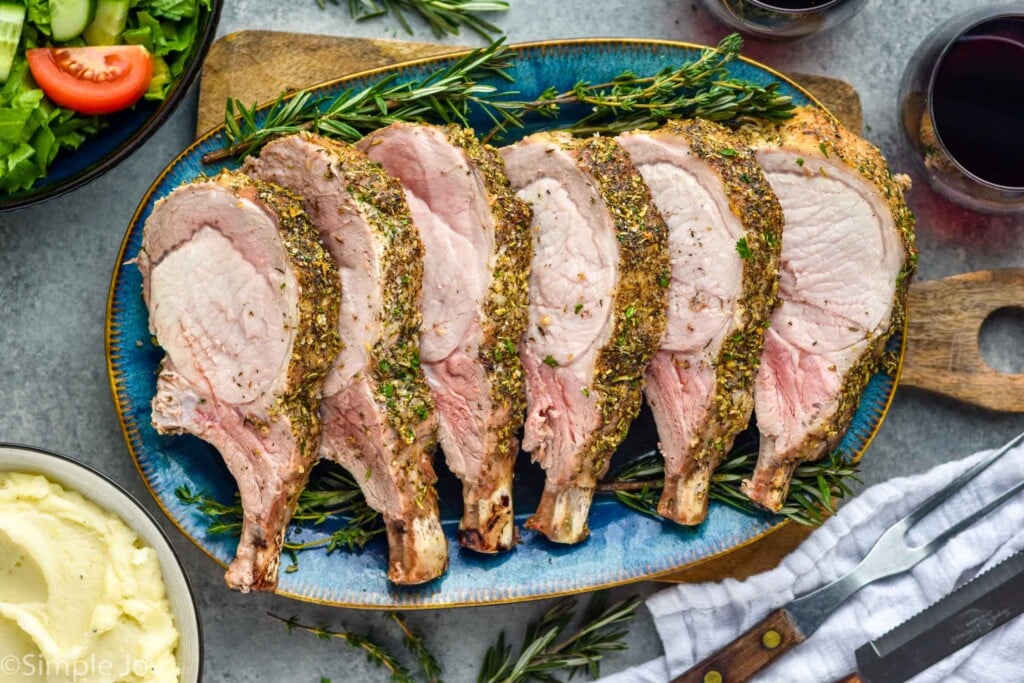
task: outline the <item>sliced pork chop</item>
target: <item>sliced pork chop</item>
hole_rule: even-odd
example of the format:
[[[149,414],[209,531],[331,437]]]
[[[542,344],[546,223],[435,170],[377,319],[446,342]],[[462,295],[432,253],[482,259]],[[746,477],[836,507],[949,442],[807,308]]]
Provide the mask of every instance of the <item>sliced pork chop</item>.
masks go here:
[[[902,185],[894,180],[880,151],[817,110],[803,109],[783,125],[757,131],[753,139],[756,155],[785,212],[786,224],[783,240],[780,282],[781,304],[772,317],[755,389],[755,409],[761,436],[759,460],[752,478],[743,485],[748,497],[772,511],[783,506],[793,471],[801,461],[817,459],[837,445],[847,429],[867,383],[876,370],[888,340],[903,325],[907,287],[916,265],[912,215],[904,203]]]
[[[227,572],[227,583],[237,590],[272,590],[276,585],[279,556],[286,527],[315,460],[321,430],[317,414],[321,385],[339,348],[337,325],[340,297],[337,270],[297,198],[278,187],[250,179],[238,173],[224,173],[210,180],[184,185],[159,202],[145,224],[138,265],[143,277],[143,292],[150,314],[150,329],[166,352],[158,380],[152,415],[154,427],[161,433],[190,433],[212,444],[222,455],[240,490],[243,513],[242,532],[235,558]]]
[[[400,185],[356,148],[310,135],[296,135],[273,141],[245,165],[248,172],[292,189],[301,196],[325,244],[338,264],[343,293],[339,329],[344,346],[325,382],[321,415],[324,425],[320,456],[340,462],[359,481],[369,505],[384,515],[390,549],[389,578],[399,584],[418,584],[441,576],[447,565],[447,544],[440,524],[432,457],[437,442],[434,406],[420,365],[419,342],[421,318],[419,310],[423,273],[423,250]]]
[[[492,553],[511,548],[515,541],[512,495],[513,468],[519,447],[516,435],[526,409],[522,368],[516,350],[526,328],[530,253],[530,209],[512,193],[501,159],[493,148],[479,143],[470,131],[454,126],[395,124],[365,138],[357,145],[402,183],[425,249],[420,353],[439,416],[439,439],[450,469],[463,483],[464,512],[459,529],[460,544],[479,552]]]
[[[643,374],[664,333],[669,270],[666,227],[645,184],[624,150],[611,138],[574,139],[564,134],[537,134],[501,151],[514,189],[533,209],[534,250],[530,280],[529,327],[519,350],[527,378],[527,417],[522,445],[547,472],[541,504],[526,525],[557,542],[576,543],[588,536],[587,517],[597,480],[607,471],[611,457],[641,407]]]
[[[699,524],[706,517],[711,475],[731,447],[735,436],[748,425],[753,406],[753,385],[762,350],[764,329],[777,302],[778,262],[783,224],[782,210],[751,152],[724,127],[707,121],[675,121],[654,132],[636,131],[618,137],[646,182],[669,229],[671,272],[666,335],[646,374],[645,393],[656,422],[665,463],[665,485],[657,511],[664,517],[685,524]]]

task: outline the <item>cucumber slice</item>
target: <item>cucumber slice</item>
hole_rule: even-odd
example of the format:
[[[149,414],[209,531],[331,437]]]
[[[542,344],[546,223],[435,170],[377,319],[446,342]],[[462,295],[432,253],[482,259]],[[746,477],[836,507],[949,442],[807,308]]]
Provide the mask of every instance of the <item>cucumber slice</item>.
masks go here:
[[[98,0],[94,18],[84,33],[84,37],[87,44],[100,46],[118,44],[120,37],[126,26],[130,0]]]
[[[89,25],[93,18],[96,6],[96,0],[49,0],[49,6],[51,17],[51,32],[53,40],[60,42],[68,41],[81,35]]]
[[[5,82],[8,78],[15,58],[21,35],[24,22],[26,9],[21,5],[10,3],[1,3],[0,8],[0,83]]]

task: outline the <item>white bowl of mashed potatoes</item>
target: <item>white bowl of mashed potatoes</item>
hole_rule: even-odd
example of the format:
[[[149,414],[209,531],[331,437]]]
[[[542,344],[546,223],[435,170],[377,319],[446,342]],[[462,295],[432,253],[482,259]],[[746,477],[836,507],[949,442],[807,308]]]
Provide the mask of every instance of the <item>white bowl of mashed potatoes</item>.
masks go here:
[[[199,618],[189,582],[169,542],[151,515],[124,489],[92,469],[69,458],[35,448],[0,444],[0,683],[65,683],[198,683],[202,676],[202,642]]]

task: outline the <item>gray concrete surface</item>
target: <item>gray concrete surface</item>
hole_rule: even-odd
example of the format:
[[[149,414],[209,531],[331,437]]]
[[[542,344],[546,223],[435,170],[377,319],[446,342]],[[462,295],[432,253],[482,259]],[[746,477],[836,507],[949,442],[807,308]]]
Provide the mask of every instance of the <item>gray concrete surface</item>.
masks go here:
[[[103,355],[103,320],[108,281],[124,229],[139,199],[158,172],[189,142],[195,115],[194,93],[165,127],[120,167],[85,188],[47,204],[0,217],[0,396],[0,440],[28,443],[59,450],[87,460],[127,486],[157,513],[130,461],[111,405]],[[224,589],[220,569],[165,523],[197,588],[206,631],[207,681],[313,682],[324,676],[337,681],[386,681],[386,676],[340,642],[323,643],[303,634],[291,634],[263,615],[268,611],[373,632],[396,649],[400,643],[379,613],[318,608],[270,596],[240,596]],[[873,0],[860,15],[838,30],[797,43],[772,44],[749,41],[746,53],[779,69],[835,75],[851,81],[862,94],[870,138],[882,147],[896,169],[912,169],[898,129],[896,96],[900,74],[912,51],[929,30],[948,17],[981,4],[979,0]],[[976,410],[915,391],[901,390],[863,468],[867,483],[925,470],[933,465],[1002,441],[1022,429],[1024,418]],[[625,36],[713,42],[726,32],[688,1],[512,0],[513,10],[498,20],[513,41],[566,37]],[[979,269],[1024,265],[1024,218],[988,218],[961,210],[934,195],[917,174],[910,202],[918,216],[922,279]],[[411,625],[426,632],[445,669],[447,681],[474,681],[482,653],[503,628],[517,641],[526,622],[543,612],[548,603],[411,613]],[[342,5],[319,10],[314,0],[228,0],[220,29],[221,34],[249,27],[377,37],[404,38],[387,19],[354,25]],[[985,344],[994,363],[1004,369],[1022,369],[1021,316],[1003,314],[986,329]],[[604,670],[611,672],[656,656],[661,650],[647,614],[642,612],[629,637],[629,651],[609,657]],[[617,593],[652,592],[656,584],[640,584]]]

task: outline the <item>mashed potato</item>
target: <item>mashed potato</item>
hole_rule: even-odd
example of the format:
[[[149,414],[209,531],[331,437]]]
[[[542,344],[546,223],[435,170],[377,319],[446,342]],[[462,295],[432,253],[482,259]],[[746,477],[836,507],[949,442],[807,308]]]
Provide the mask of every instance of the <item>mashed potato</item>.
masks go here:
[[[31,681],[94,683],[179,681],[179,672],[175,658],[178,635],[166,596],[157,555],[122,520],[79,495],[36,475],[0,472],[0,683],[24,683]]]

